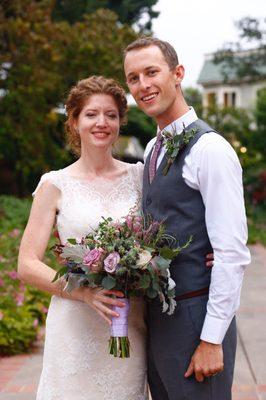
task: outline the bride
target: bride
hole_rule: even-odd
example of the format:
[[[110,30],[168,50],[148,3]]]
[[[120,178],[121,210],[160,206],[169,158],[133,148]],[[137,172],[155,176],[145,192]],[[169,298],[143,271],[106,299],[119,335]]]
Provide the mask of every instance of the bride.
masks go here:
[[[125,92],[114,80],[94,76],[80,81],[70,91],[66,105],[67,117],[66,126],[70,145],[79,156],[78,160],[66,168],[44,174],[41,179],[34,193],[34,199],[28,223],[21,242],[18,265],[19,276],[23,281],[52,294],[46,325],[46,333],[42,372],[36,400],[148,400],[146,377],[146,329],[144,321],[145,311],[144,302],[139,298],[132,299],[129,320],[129,333],[132,350],[130,359],[115,359],[108,354],[109,325],[112,317],[118,315],[110,308],[113,304],[122,307],[123,303],[119,300],[124,294],[113,290],[82,288],[76,289],[69,293],[63,291],[64,282],[60,281],[52,282],[56,270],[42,262],[53,226],[56,223],[61,242],[65,243],[68,238],[81,238],[97,227],[102,216],[117,220],[128,214],[129,210],[140,200],[142,176],[142,163],[131,165],[112,158],[112,147],[118,137],[120,125],[125,121],[127,106]],[[117,295],[115,299],[110,295]]]

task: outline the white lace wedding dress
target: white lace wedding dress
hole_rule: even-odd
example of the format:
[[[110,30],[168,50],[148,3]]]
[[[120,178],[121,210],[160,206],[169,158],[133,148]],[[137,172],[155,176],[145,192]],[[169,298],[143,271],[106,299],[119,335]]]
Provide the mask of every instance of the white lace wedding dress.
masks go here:
[[[53,296],[51,300],[46,323],[46,332],[43,364],[43,368],[38,389],[37,400],[147,400],[146,365],[146,329],[144,321],[145,308],[144,301],[139,298],[132,298],[129,320],[129,334],[131,345],[131,357],[127,359],[114,358],[108,354],[108,341],[110,334],[109,326],[91,307],[84,303],[77,301],[73,301]],[[69,238],[80,238],[88,233],[92,228],[96,228],[102,216],[110,216],[116,220],[128,214],[130,208],[134,206],[140,197],[143,166],[139,163],[134,165],[127,164],[127,173],[122,177],[114,181],[110,181],[99,178],[90,183],[70,176],[68,170],[53,171],[43,175],[36,191],[46,179],[60,189],[61,195],[59,210],[57,217],[57,227],[62,244]]]

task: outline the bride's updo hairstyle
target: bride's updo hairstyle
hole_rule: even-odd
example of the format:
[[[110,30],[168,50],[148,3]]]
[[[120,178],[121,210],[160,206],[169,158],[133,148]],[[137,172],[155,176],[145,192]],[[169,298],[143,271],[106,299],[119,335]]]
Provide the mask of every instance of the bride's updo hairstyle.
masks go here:
[[[111,95],[114,99],[117,105],[119,114],[120,126],[126,123],[127,103],[126,94],[124,90],[115,80],[106,78],[102,76],[92,76],[88,78],[81,80],[73,87],[71,89],[67,98],[65,108],[66,106],[67,121],[66,119],[65,125],[68,143],[75,154],[79,156],[81,147],[80,137],[74,126],[78,118],[80,113],[89,97],[96,94],[102,94]]]

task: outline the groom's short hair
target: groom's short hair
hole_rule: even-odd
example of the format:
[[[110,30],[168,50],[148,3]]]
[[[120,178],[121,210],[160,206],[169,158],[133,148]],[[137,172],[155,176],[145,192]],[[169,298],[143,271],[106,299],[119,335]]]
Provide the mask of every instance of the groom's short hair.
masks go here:
[[[160,39],[148,36],[142,36],[127,46],[124,51],[124,61],[128,52],[139,49],[151,46],[153,45],[158,47],[161,51],[166,61],[169,66],[170,70],[174,69],[179,63],[177,54],[175,50],[171,44],[165,41],[160,40]]]

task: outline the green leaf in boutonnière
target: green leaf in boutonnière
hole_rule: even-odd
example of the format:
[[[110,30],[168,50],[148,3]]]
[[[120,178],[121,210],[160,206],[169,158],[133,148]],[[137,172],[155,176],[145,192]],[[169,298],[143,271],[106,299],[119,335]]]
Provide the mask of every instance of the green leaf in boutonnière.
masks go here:
[[[195,128],[189,130],[185,130],[185,125],[181,134],[177,134],[175,126],[172,132],[164,131],[162,132],[163,138],[163,145],[165,146],[166,150],[166,154],[168,158],[167,163],[163,171],[163,174],[166,175],[177,156],[182,149],[194,138],[197,131],[197,129]]]

